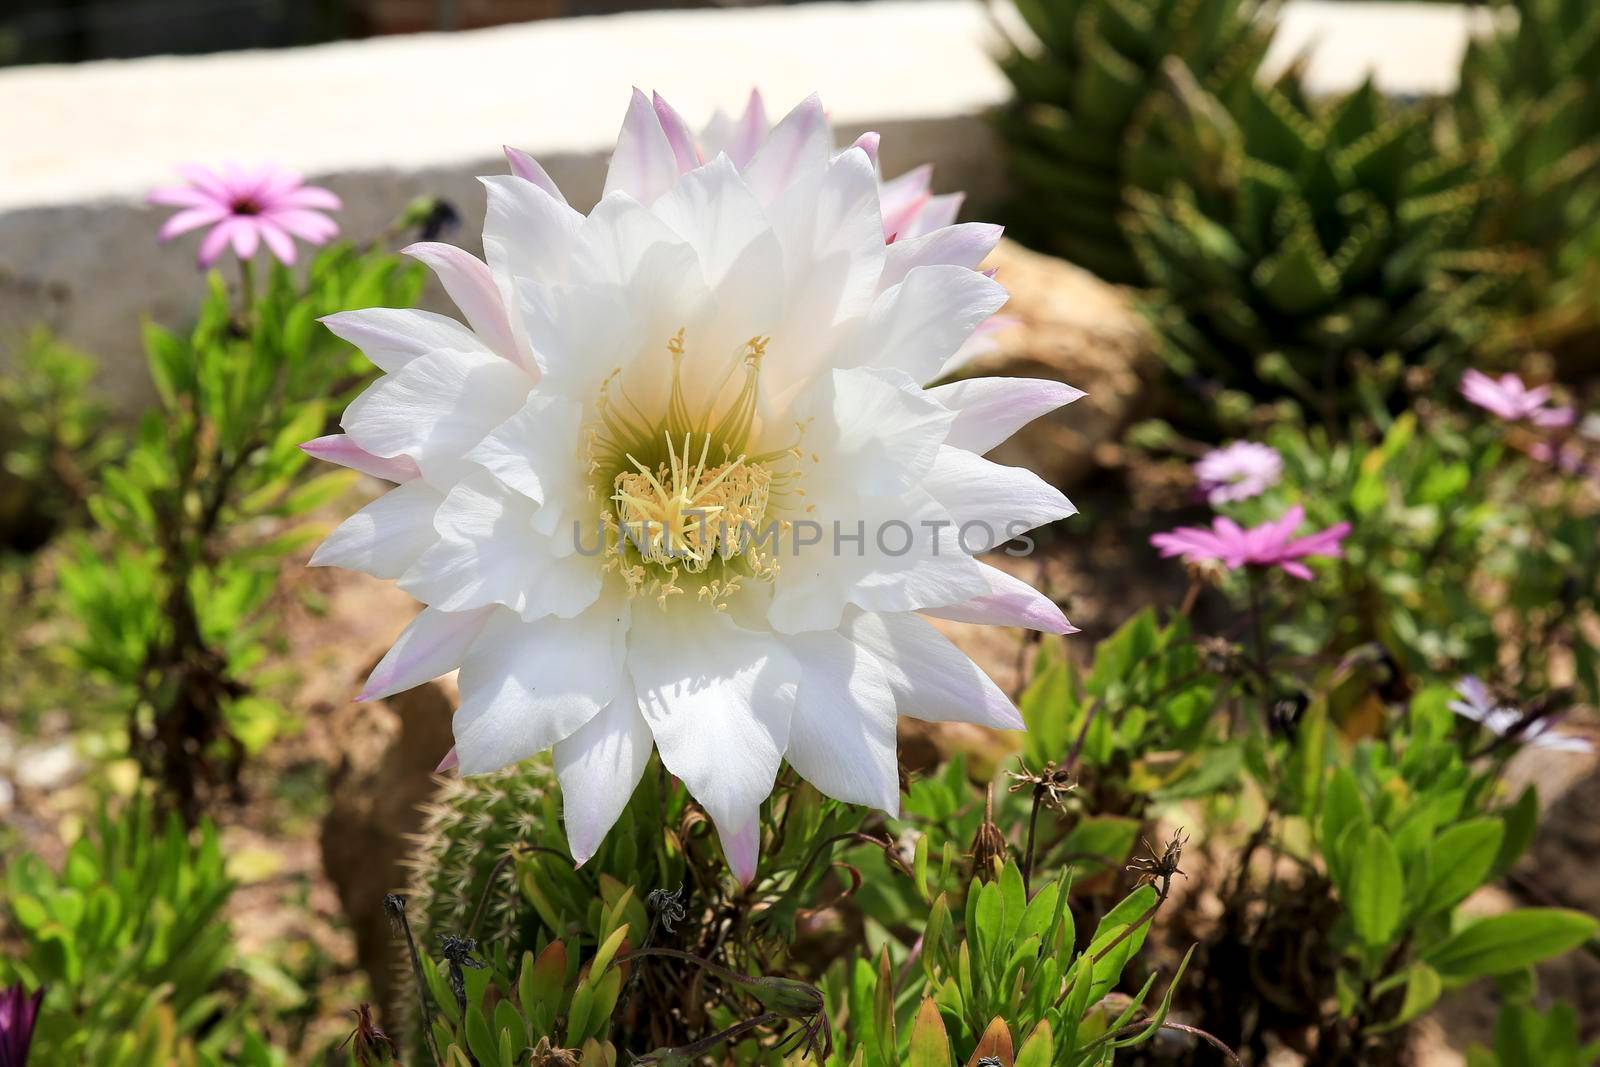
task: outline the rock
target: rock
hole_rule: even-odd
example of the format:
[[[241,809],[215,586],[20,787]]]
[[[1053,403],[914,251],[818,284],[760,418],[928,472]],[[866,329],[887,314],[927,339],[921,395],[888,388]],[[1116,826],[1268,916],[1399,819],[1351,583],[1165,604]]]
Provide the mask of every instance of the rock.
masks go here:
[[[985,263],[1012,295],[1001,314],[1016,321],[994,337],[994,349],[960,368],[959,377],[990,375],[1047,378],[1062,381],[1085,391],[1089,395],[1047,417],[1038,420],[989,454],[996,462],[1027,467],[1059,487],[1068,487],[1099,467],[1116,465],[1116,443],[1127,425],[1148,414],[1153,389],[1163,371],[1154,338],[1126,290],[1104,282],[1080,267],[1003,240]]]
[[[356,939],[358,960],[371,980],[374,999],[383,1019],[394,1020],[395,995],[406,987],[396,981],[396,969],[405,966],[405,957],[392,936],[383,908],[384,894],[404,890],[408,877],[402,865],[410,847],[410,837],[423,827],[421,808],[437,791],[433,771],[452,745],[451,718],[454,705],[444,685],[430,683],[378,703],[348,705],[335,729],[344,739],[343,756],[330,779],[331,805],[322,825],[321,842],[324,867]]]
[[[25,788],[45,792],[61,789],[82,777],[85,767],[70,739],[50,744],[23,748],[16,753],[13,776],[16,784]]]

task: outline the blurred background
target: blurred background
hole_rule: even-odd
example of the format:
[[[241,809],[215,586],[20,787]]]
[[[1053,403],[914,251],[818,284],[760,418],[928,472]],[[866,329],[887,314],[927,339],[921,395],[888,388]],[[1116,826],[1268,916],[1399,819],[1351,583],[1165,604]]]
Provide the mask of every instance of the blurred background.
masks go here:
[[[550,18],[605,14],[640,9],[750,6],[770,2],[807,2],[803,0],[14,0],[0,16],[0,65],[73,62],[161,54],[193,54],[256,48],[276,48],[393,34],[465,30]]]

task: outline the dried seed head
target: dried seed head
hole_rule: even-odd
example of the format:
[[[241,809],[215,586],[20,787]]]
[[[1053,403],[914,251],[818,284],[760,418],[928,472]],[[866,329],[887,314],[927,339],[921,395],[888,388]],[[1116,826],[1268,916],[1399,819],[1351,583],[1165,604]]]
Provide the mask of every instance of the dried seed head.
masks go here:
[[[552,1046],[549,1037],[541,1037],[539,1044],[532,1049],[531,1067],[579,1067],[581,1060],[579,1053],[574,1051]]]
[[[356,1027],[338,1047],[342,1049],[349,1045],[354,1062],[361,1067],[374,1067],[396,1063],[399,1052],[397,1044],[376,1024],[370,1004],[364,1002],[352,1012],[356,1019]]]
[[[1075,789],[1077,784],[1072,780],[1070,771],[1060,767],[1053,761],[1047,761],[1039,773],[1030,772],[1025,764],[1019,762],[1020,772],[1009,771],[1005,773],[1015,781],[1009,791],[1014,793],[1025,788],[1032,788],[1037,793],[1059,807],[1065,794]]]
[[[1004,835],[993,819],[994,796],[992,784],[986,791],[985,815],[977,830],[971,848],[973,875],[986,883],[998,876],[1005,863],[1008,846]]]
[[[654,918],[667,933],[675,933],[674,924],[684,921],[687,913],[682,901],[683,897],[683,885],[676,890],[670,891],[659,888],[650,892],[646,899]]]
[[[1179,867],[1182,851],[1190,839],[1180,827],[1169,840],[1162,853],[1157,854],[1147,840],[1142,839],[1149,856],[1135,858],[1126,868],[1131,871],[1138,871],[1141,875],[1136,884],[1141,885],[1161,883],[1160,892],[1164,899],[1173,875],[1187,876]]]
[[[1197,641],[1196,646],[1203,668],[1210,673],[1227,676],[1236,674],[1244,661],[1244,655],[1242,647],[1222,637],[1206,636]]]

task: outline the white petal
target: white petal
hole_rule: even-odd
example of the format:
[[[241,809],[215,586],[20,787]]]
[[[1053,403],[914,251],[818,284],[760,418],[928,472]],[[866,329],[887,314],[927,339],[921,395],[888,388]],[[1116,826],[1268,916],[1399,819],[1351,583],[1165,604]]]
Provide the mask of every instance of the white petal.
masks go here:
[[[986,593],[989,587],[976,562],[961,550],[952,516],[923,489],[898,496],[878,497],[817,497],[815,515],[796,520],[779,541],[780,566],[768,615],[772,627],[785,634],[837,628],[849,603],[871,611],[911,611],[963,601]]]
[[[995,567],[979,563],[991,587],[989,593],[952,605],[922,609],[922,614],[948,620],[989,625],[1014,626],[1058,634],[1077,632],[1054,601],[1023,581]]]
[[[583,216],[536,185],[513,176],[480,177],[487,190],[487,205],[483,233],[484,252],[490,268],[502,282],[515,277],[528,278],[544,284],[553,284],[563,279]]]
[[[718,286],[753,242],[764,239],[772,243],[774,256],[782,256],[762,208],[726,156],[719,156],[713,161],[686,174],[653,206],[654,213],[697,251],[706,283],[713,287]]]
[[[438,353],[418,358],[398,372],[380,379],[353,401],[342,417],[342,426],[356,444],[374,455],[388,457],[407,455],[415,459],[425,478],[447,486],[474,468],[461,457],[521,406],[533,383],[521,369],[496,355],[481,353]]]
[[[311,566],[338,566],[361,571],[383,579],[397,578],[437,539],[432,517],[444,498],[437,490],[420,479],[397,486],[351,516],[332,532],[308,561]]]
[[[901,714],[929,721],[966,722],[1003,729],[1024,729],[1023,720],[1010,700],[976,664],[922,619],[912,614],[851,612],[843,628],[844,635],[873,654],[883,666]]]
[[[899,805],[895,697],[883,667],[871,654],[833,631],[800,635],[787,643],[801,665],[802,677],[789,735],[788,762],[808,781],[825,794],[841,801],[869,805],[897,817]]]
[[[534,504],[482,472],[454,486],[439,506],[433,521],[439,538],[400,578],[399,586],[423,602],[447,611],[460,611],[500,603],[531,621],[550,614],[569,619],[590,607],[600,594],[602,578],[598,531],[593,533],[595,552],[578,551],[573,529],[542,536],[534,528]]]
[[[561,787],[565,828],[574,861],[579,865],[590,859],[627,805],[648,764],[653,748],[653,736],[641,713],[630,677],[624,671],[618,678],[616,697],[603,709],[571,735],[554,745],[554,762]]]
[[[913,268],[900,284],[888,288],[873,304],[863,328],[837,360],[836,366],[866,365],[895,368],[907,372],[920,383],[933,379],[981,324],[1002,307],[1008,298],[1005,289],[984,275],[962,267],[938,264]]]
[[[950,226],[954,224],[965,197],[964,193],[953,193],[930,197],[913,218],[909,227],[902,231],[901,236],[907,238],[916,238]]]
[[[407,482],[419,476],[420,471],[414,461],[404,455],[390,458],[376,456],[359,447],[346,434],[332,434],[303,443],[300,449],[313,457],[396,483]]]
[[[962,449],[943,447],[923,485],[946,509],[963,533],[963,549],[974,554],[989,550],[1035,527],[1073,515],[1077,509],[1059,490],[1024,468],[999,465]]]
[[[603,193],[623,192],[644,204],[649,204],[671,187],[678,175],[676,158],[651,101],[635,88],[608,170]]]
[[[523,356],[507,314],[504,295],[498,287],[487,265],[462,249],[440,242],[421,242],[409,246],[401,251],[430,267],[477,335],[489,349],[513,362],[522,362]]]
[[[592,284],[613,284],[631,291],[637,281],[651,281],[660,264],[649,264],[649,254],[659,246],[681,250],[692,261],[697,261],[691,246],[664,221],[637,200],[622,192],[606,195],[582,222],[574,247],[571,276],[576,282]]]
[[[774,351],[783,352],[783,359],[768,362],[763,369],[764,384],[770,376],[775,392],[811,376],[834,349],[833,327],[862,318],[872,306],[885,257],[877,199],[877,178],[864,152],[855,149],[841,154],[816,177],[803,179],[785,191],[768,213],[783,249],[786,304],[784,320],[773,331]],[[837,362],[837,366],[864,364],[870,360],[858,358],[852,363]]]
[[[335,335],[362,350],[369,360],[385,372],[393,373],[420,356],[438,352],[489,352],[488,347],[470,330],[455,320],[436,313],[406,309],[373,308],[327,315],[320,320]]]
[[[454,716],[453,726],[462,774],[489,772],[537,754],[572,735],[618,695],[627,627],[625,602],[603,602],[574,619],[544,619],[529,623],[506,611],[496,611],[465,656],[458,679],[463,701]]]
[[[808,431],[807,448],[821,455],[823,468],[849,480],[857,492],[866,495],[897,495],[914,489],[931,470],[954,415],[903,373],[866,368],[833,371],[832,375],[819,379],[817,403],[828,408],[813,424],[815,437]]]
[[[574,442],[581,440],[582,409],[579,404],[561,397],[536,393],[529,396],[524,406],[489,434],[467,454],[467,458],[482,465],[507,486],[543,506],[534,517],[533,526],[546,535],[554,533],[561,518],[574,515],[573,506],[586,496],[582,465],[575,453]]]
[[[745,830],[771,791],[788,739],[800,670],[791,653],[769,635],[742,629],[724,614],[705,610],[704,604],[670,605],[664,610],[642,600],[628,638],[628,664],[642,709],[667,770],[681,779],[723,832]]]
[[[887,247],[884,269],[879,282],[880,291],[903,281],[908,272],[918,267],[943,264],[976,269],[996,246],[1004,229],[996,224],[968,223],[948,227],[918,237],[898,239]]]
[[[1085,395],[1082,391],[1056,381],[1022,378],[985,377],[963,380],[929,389],[932,396],[957,414],[946,443],[981,455],[993,449],[1031,421]]]
[[[493,609],[485,608],[464,612],[445,612],[432,608],[425,608],[399,636],[372,672],[357,701],[377,700],[414,687],[457,669],[469,646],[482,630]]]
[[[783,190],[798,178],[817,174],[827,164],[832,153],[832,134],[821,100],[815,93],[800,103],[773,128],[743,171],[751,189],[762,203],[771,204]]]

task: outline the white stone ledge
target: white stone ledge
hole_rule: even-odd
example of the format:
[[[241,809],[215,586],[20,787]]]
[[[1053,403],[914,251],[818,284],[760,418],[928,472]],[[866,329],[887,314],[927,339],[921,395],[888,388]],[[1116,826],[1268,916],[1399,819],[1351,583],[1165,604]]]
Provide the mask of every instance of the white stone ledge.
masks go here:
[[[870,127],[883,133],[883,161],[889,174],[931,160],[939,190],[965,189],[981,210],[1002,192],[1004,165],[984,115],[1010,95],[992,60],[1000,42],[994,22],[1015,26],[1015,11],[973,0],[877,0],[729,10],[668,11],[541,22],[454,34],[382,38],[297,49],[0,69],[0,365],[10,337],[40,321],[103,359],[105,385],[122,407],[135,410],[151,395],[137,351],[139,314],[173,325],[186,323],[202,284],[191,263],[197,234],[160,249],[154,235],[164,214],[139,202],[149,187],[172,181],[179,163],[270,160],[299,170],[342,193],[348,205],[338,218],[348,236],[369,241],[418,193],[441,194],[462,209],[463,228],[450,238],[475,250],[483,197],[473,175],[504,172],[498,146],[507,142],[535,153],[578,206],[595,200],[631,84],[659,90],[694,124],[717,107],[738,108],[754,83],[777,111],[818,90],[845,140]],[[1447,91],[1475,18],[1450,5],[1290,0],[1268,65],[1275,70],[1309,49],[1308,77],[1318,93],[1350,88],[1372,71],[1382,89],[1403,94]]]

